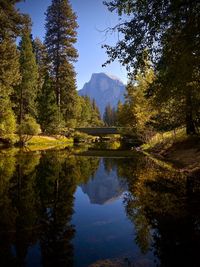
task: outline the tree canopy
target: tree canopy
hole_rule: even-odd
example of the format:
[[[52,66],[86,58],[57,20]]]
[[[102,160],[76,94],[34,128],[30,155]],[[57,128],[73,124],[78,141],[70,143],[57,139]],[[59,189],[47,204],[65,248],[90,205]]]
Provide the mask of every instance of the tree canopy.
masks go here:
[[[174,106],[178,105],[180,109],[176,115],[185,114],[183,119],[187,134],[196,134],[197,130],[197,123],[199,120],[199,74],[200,40],[199,35],[200,13],[200,6],[199,1],[192,0],[188,1],[179,0],[173,1],[164,0],[160,1],[156,0],[144,1],[133,0],[135,1],[125,0],[123,1],[116,0],[104,2],[111,12],[116,11],[122,18],[122,22],[112,29],[118,31],[120,38],[114,47],[105,45],[109,58],[106,63],[110,63],[117,58],[127,69],[131,78],[138,72],[138,70],[142,71],[144,67],[143,52],[147,50],[151,61],[153,65],[156,77],[154,82],[149,90],[149,95],[154,96],[157,102],[157,106],[170,106],[174,100]],[[125,19],[122,15],[126,15]]]

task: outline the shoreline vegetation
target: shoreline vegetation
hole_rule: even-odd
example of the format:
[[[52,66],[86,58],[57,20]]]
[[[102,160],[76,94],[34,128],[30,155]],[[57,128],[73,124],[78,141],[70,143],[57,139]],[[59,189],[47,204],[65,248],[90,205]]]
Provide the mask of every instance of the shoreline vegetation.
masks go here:
[[[163,133],[158,133],[152,137],[150,141],[140,146],[140,150],[144,153],[157,159],[163,161],[170,164],[174,168],[182,172],[195,173],[200,171],[200,138],[197,136],[187,136],[184,127],[175,131],[170,131]]]
[[[60,135],[53,136],[41,135],[36,135],[38,136],[33,136],[27,141],[25,145],[21,146],[22,147],[25,149],[32,150],[44,150],[52,148],[52,147],[73,146],[73,138],[68,138],[64,136]],[[15,149],[20,148],[20,145],[17,144],[19,139],[20,138],[16,135],[11,138],[15,140],[15,142],[11,143],[0,143],[0,149],[2,149],[7,148],[7,149],[11,148]]]
[[[200,140],[198,136],[187,136],[184,128],[180,128],[175,131],[169,131],[162,133],[157,133],[147,142],[136,148],[136,150],[143,153],[154,160],[158,165],[162,165],[164,168],[176,170],[180,172],[191,173],[195,173],[200,171]],[[24,151],[28,151],[47,150],[55,148],[73,148],[75,144],[79,144],[83,143],[84,145],[94,142],[94,137],[77,132],[72,136],[70,137],[66,137],[62,135],[56,135],[52,136],[42,135],[33,136],[26,144],[23,148]],[[4,147],[9,148],[16,149],[20,146],[13,145],[3,146],[3,143],[0,147],[1,151]],[[112,151],[120,149],[118,145],[116,148],[112,149]],[[16,140],[20,139],[18,138],[16,134],[13,138]],[[112,139],[108,142],[112,143],[114,141]],[[130,153],[127,155],[130,156]]]

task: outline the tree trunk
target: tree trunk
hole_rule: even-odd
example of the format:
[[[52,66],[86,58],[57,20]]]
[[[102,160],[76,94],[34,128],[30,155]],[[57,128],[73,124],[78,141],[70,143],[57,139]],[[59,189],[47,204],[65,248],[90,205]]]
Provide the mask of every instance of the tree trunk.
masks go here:
[[[23,91],[20,85],[20,109],[19,113],[20,111],[19,118],[19,125],[21,125],[23,116],[23,92],[21,91]]]
[[[193,116],[192,101],[190,88],[188,88],[186,96],[186,134],[189,135],[195,135],[196,133],[195,124],[193,118]]]

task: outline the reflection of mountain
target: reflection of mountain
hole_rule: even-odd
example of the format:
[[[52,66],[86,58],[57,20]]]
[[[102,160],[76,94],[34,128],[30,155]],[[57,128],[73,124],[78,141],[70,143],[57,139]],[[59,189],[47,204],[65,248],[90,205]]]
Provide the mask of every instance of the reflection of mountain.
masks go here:
[[[109,173],[105,170],[104,166],[103,161],[101,161],[98,169],[93,179],[90,179],[88,183],[84,185],[81,186],[83,192],[87,194],[89,198],[91,203],[98,204],[103,204],[111,202],[120,197],[124,191],[126,191],[127,187],[126,184],[119,180],[119,179],[117,175],[116,169],[112,169]]]

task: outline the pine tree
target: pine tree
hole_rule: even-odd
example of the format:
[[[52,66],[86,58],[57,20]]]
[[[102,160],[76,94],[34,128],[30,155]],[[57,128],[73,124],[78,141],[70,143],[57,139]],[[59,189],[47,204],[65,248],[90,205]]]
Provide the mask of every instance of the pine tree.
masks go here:
[[[46,74],[43,86],[40,95],[38,99],[38,120],[41,126],[43,134],[44,133],[51,134],[57,132],[59,127],[59,120],[58,108],[56,104],[56,98],[54,90],[52,84],[52,82],[48,74]]]
[[[36,62],[35,56],[33,52],[33,49],[31,40],[30,35],[30,31],[26,30],[23,35],[19,46],[20,54],[20,70],[22,78],[20,85],[16,87],[14,98],[16,102],[16,113],[18,117],[19,124],[21,123],[25,115],[28,114],[32,116],[32,117],[36,117],[37,112],[36,105],[36,100],[38,89],[38,68]]]
[[[0,3],[0,39],[1,41],[8,37],[12,39],[14,39],[20,35],[25,24],[29,23],[29,18],[27,15],[21,14],[20,13],[16,8],[15,4],[19,2],[21,2],[21,0],[14,0],[10,1],[6,0],[1,0]]]
[[[108,126],[114,126],[116,123],[116,112],[114,108],[112,108],[110,104],[108,104],[105,109],[105,111],[103,117],[104,123]]]
[[[91,127],[102,126],[103,124],[102,120],[101,119],[99,110],[96,104],[94,98],[91,102],[91,99],[87,96],[79,96],[79,106],[80,108],[77,120],[78,125],[82,127]]]
[[[90,100],[91,104],[91,119],[90,126],[94,126],[93,127],[97,126],[101,126],[103,125],[103,121],[102,123],[100,112],[98,107],[95,101],[95,99],[93,99],[92,102]]]
[[[0,93],[1,97],[9,97],[13,91],[13,86],[19,84],[21,78],[19,68],[20,67],[19,62],[19,54],[15,45],[14,40],[8,37],[5,37],[0,44]]]
[[[52,0],[52,4],[48,7],[46,15],[46,31],[45,44],[47,48],[48,56],[49,61],[51,66],[51,76],[53,77],[54,85],[56,96],[56,101],[60,111],[63,115],[65,119],[68,123],[75,118],[76,108],[76,103],[77,95],[76,90],[75,73],[74,69],[73,64],[76,60],[78,56],[76,49],[74,47],[76,40],[76,30],[78,26],[76,20],[76,16],[71,7],[68,0]]]
[[[38,81],[38,86],[41,91],[45,78],[47,71],[48,73],[49,68],[47,56],[47,50],[45,46],[42,42],[37,36],[33,41],[33,51],[35,55],[36,59],[36,64],[37,62],[39,76]]]
[[[21,32],[25,22],[27,21],[27,17],[23,16],[17,11],[15,7],[15,3],[20,1],[13,1],[1,0],[0,3],[0,136],[4,138],[6,134],[11,134],[15,132],[16,125],[14,113],[12,108],[12,104],[10,100],[11,95],[13,92],[13,86],[19,84],[21,78],[19,68],[19,54],[15,42],[16,38]]]

